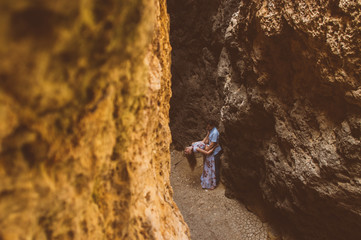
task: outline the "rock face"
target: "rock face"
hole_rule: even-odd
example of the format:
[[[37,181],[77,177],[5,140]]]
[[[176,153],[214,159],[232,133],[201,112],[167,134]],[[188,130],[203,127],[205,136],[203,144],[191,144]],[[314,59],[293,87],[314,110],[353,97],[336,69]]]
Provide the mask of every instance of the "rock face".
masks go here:
[[[211,18],[216,14],[219,6],[218,1],[210,1],[206,0],[194,1],[184,1],[168,0],[168,8],[171,20],[171,32],[170,36],[172,45],[172,92],[170,116],[173,142],[174,146],[179,150],[196,139],[200,139],[204,137],[207,117],[210,113],[219,118],[222,105],[222,93],[216,89],[222,88],[222,85],[216,81],[217,77],[217,60],[223,45],[219,42],[225,37],[220,34],[218,39],[213,35]]]
[[[185,59],[192,48],[181,45],[176,38],[180,34],[175,28],[183,22],[171,23],[171,43],[174,49],[173,86],[184,86],[182,94],[174,90],[174,112],[170,119],[180,123],[171,124],[174,142],[181,146],[187,144],[188,136],[196,136],[189,128],[200,127],[187,121],[191,113],[212,114],[210,105],[214,105],[219,112],[222,123],[224,155],[223,172],[224,181],[237,197],[241,198],[256,212],[277,222],[299,239],[361,239],[361,81],[361,41],[361,3],[357,1],[224,1],[203,2],[204,11],[212,6],[211,12],[192,15],[194,22],[186,42],[191,46],[193,37],[202,43],[203,32],[207,32],[207,41],[196,47],[208,56],[200,55]],[[193,78],[183,73],[197,70],[210,74],[209,78]],[[201,86],[212,86],[210,92],[200,93],[196,87],[192,94],[194,82],[200,82]],[[188,101],[198,105],[184,105],[185,109],[180,111],[178,107],[186,96]],[[202,26],[202,21],[211,28],[198,30],[197,25]],[[177,21],[176,12],[170,9],[171,19]],[[177,126],[182,122],[186,125],[182,129]],[[208,95],[218,96],[209,101]],[[209,66],[206,59],[212,59]],[[197,6],[193,1],[186,2]]]
[[[21,239],[188,239],[189,232],[172,198],[172,191],[169,180],[170,162],[169,145],[171,141],[169,128],[170,68],[169,21],[164,0],[150,1],[112,1],[69,1],[21,1],[0,0],[0,206],[0,239],[8,240]]]

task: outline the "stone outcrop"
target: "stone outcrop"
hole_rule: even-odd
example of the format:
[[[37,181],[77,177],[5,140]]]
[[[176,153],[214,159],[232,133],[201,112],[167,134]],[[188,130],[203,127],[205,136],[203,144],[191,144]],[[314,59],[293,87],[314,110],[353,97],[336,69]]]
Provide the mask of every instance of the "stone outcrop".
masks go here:
[[[188,119],[195,115],[197,121],[212,113],[211,105],[216,107],[222,123],[222,140],[225,151],[223,166],[223,179],[234,195],[240,198],[259,214],[283,226],[284,234],[293,234],[294,239],[361,239],[361,233],[361,97],[361,57],[360,53],[361,5],[360,1],[272,1],[225,1],[186,1],[205,11],[211,7],[211,12],[190,15],[194,24],[179,21],[170,25],[180,29],[171,29],[171,42],[174,49],[173,86],[182,86],[182,90],[174,90],[171,120],[178,122],[171,125],[174,142],[180,146],[188,144],[189,136],[200,138],[203,130],[189,131],[200,126]],[[199,53],[186,59],[193,43]],[[170,9],[171,19],[177,21],[177,11]],[[196,72],[208,73],[210,77],[204,77]],[[183,33],[186,41],[178,40]],[[184,34],[187,25],[190,33]],[[202,92],[204,86],[209,90]],[[178,108],[181,103],[184,109]],[[182,122],[186,125],[180,128]]]
[[[188,239],[189,231],[172,199],[172,191],[169,180],[170,166],[169,145],[171,141],[169,128],[170,68],[169,21],[164,0],[88,1],[23,1],[0,0],[0,209],[0,240],[27,239]]]

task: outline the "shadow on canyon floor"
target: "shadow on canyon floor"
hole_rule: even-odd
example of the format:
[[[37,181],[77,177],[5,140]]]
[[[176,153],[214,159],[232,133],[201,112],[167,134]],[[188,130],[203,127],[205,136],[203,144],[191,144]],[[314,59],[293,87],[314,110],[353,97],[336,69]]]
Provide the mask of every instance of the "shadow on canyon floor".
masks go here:
[[[216,189],[212,191],[202,189],[200,183],[200,176],[202,172],[202,156],[197,157],[197,164],[193,172],[189,167],[186,159],[181,152],[173,150],[171,153],[171,182],[174,192],[174,199],[178,206],[184,218],[190,229],[192,239],[201,240],[217,240],[227,239],[231,240],[276,239],[280,238],[275,234],[267,223],[263,223],[256,215],[247,210],[244,205],[233,199],[229,199],[225,197],[225,188],[221,183]]]

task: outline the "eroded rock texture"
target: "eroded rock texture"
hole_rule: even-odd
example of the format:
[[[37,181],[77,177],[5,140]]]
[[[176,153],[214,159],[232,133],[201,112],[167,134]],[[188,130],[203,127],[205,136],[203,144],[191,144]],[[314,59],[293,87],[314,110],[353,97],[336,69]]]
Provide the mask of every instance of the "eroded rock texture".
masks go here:
[[[169,157],[170,132],[168,127],[170,90],[170,48],[168,34],[169,23],[165,1],[132,0],[118,1],[69,1],[20,1],[0,0],[0,206],[0,239],[8,240],[23,239],[188,239],[188,230],[173,200],[169,177],[170,168]]]
[[[220,106],[220,112],[223,128],[223,145],[225,149],[223,179],[234,193],[261,215],[271,216],[291,232],[298,233],[292,237],[303,239],[361,239],[361,85],[360,81],[361,67],[360,43],[361,18],[361,3],[357,1],[266,1],[225,1],[204,2],[204,6],[213,7],[207,19],[202,19],[203,12],[193,15],[194,23],[187,25],[191,32],[189,36],[199,38],[197,33],[208,32],[207,41],[198,48],[213,60],[209,72],[204,55],[183,59],[172,69],[174,85],[178,84],[187,89],[181,94],[174,90],[174,99],[181,99],[189,93],[193,83],[200,81],[202,86],[216,86],[213,95],[220,96],[209,101],[202,93],[194,94],[189,102],[198,102],[196,107],[185,105],[187,109],[177,113],[178,121],[188,124],[180,131],[176,124],[170,126],[182,145],[187,144],[188,136],[194,133],[186,129],[198,127],[187,122],[188,112],[211,113],[208,105]],[[208,78],[199,78],[195,81],[192,77],[176,75],[186,71],[179,71],[185,65],[190,72],[198,67],[212,76]],[[191,50],[174,40],[173,46],[185,56]],[[212,25],[210,29],[198,31],[197,26],[205,22],[204,26]],[[172,28],[171,39],[180,33]],[[177,26],[185,23],[177,22],[170,25]],[[176,65],[177,55],[173,57]],[[184,102],[176,101],[178,105]]]
[[[168,0],[168,8],[171,20],[171,32],[170,36],[172,45],[172,93],[170,114],[173,143],[177,149],[182,149],[184,145],[192,142],[196,139],[200,139],[204,137],[207,117],[210,113],[219,119],[222,100],[222,92],[216,90],[222,88],[222,84],[217,82],[217,61],[223,45],[224,34],[214,35],[213,26],[213,20],[219,6],[218,1],[210,1],[206,0],[194,1],[184,1]],[[220,22],[225,29],[225,22]]]

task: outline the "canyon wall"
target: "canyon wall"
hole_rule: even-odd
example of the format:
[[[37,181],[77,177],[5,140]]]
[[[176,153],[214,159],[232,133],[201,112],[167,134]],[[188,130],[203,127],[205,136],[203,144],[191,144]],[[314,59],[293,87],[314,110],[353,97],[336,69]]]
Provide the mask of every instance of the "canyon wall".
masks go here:
[[[222,92],[216,90],[223,86],[216,81],[217,77],[217,66],[218,56],[222,48],[222,40],[224,37],[222,34],[214,35],[212,29],[212,18],[217,12],[219,5],[218,1],[210,1],[206,0],[194,1],[184,1],[168,0],[168,7],[170,14],[171,25],[172,63],[172,93],[170,114],[173,143],[175,147],[179,150],[196,139],[203,139],[206,133],[206,122],[208,114],[220,119],[220,111],[222,104]]]
[[[199,138],[204,133],[197,123],[208,115],[218,115],[221,122],[221,141],[225,150],[223,157],[223,180],[229,190],[227,194],[240,198],[255,212],[283,228],[284,234],[297,239],[361,239],[361,57],[360,53],[361,45],[361,3],[357,1],[314,1],[310,0],[292,1],[263,0],[255,1],[224,1],[187,1],[182,6],[193,5],[200,11],[186,15],[191,23],[181,19],[173,4],[169,4],[171,19],[171,43],[174,49],[172,71],[174,88],[181,86],[183,90],[175,89],[171,104],[171,126],[174,143],[180,147],[190,143],[189,136]],[[198,49],[197,54],[192,57],[193,49]],[[190,118],[196,119],[194,124]]]
[[[189,239],[189,231],[172,198],[172,191],[169,180],[170,166],[169,145],[171,141],[169,128],[170,70],[169,22],[165,0],[132,0],[118,1],[112,0],[54,1],[0,0],[0,240],[29,239]]]

